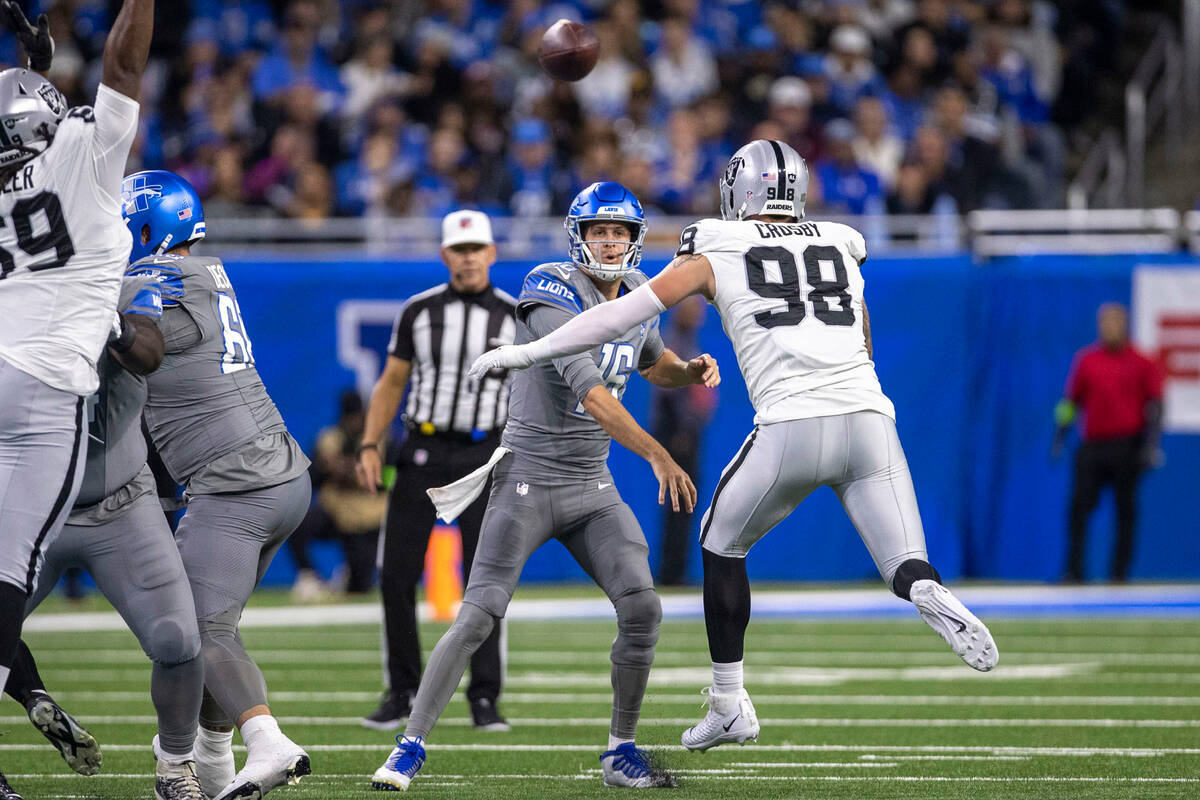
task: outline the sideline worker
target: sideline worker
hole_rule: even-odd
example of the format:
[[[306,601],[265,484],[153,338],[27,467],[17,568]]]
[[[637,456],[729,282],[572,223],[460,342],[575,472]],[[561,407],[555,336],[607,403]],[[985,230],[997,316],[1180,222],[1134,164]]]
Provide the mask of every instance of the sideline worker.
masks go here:
[[[511,343],[515,335],[515,299],[490,285],[489,270],[497,258],[490,222],[482,212],[465,210],[449,214],[443,219],[441,256],[449,271],[450,281],[413,296],[405,303],[393,330],[386,367],[371,395],[357,467],[359,481],[372,492],[380,485],[382,469],[382,438],[391,425],[407,386],[409,390],[404,418],[408,433],[399,453],[385,521],[381,571],[388,687],[379,707],[363,719],[364,726],[382,730],[397,729],[408,714],[422,674],[416,615],[416,596],[436,511],[425,490],[447,484],[485,464],[498,445],[507,414],[508,377],[490,377],[475,385],[466,375],[471,363],[497,340]],[[501,629],[499,624],[472,659],[467,694],[476,729],[509,730],[496,707],[502,680],[500,645]],[[487,500],[487,490],[459,516],[465,579],[469,575]]]

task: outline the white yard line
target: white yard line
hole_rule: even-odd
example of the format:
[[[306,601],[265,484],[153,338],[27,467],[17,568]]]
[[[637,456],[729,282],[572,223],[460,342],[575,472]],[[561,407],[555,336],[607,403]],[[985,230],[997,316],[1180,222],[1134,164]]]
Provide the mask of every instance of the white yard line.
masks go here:
[[[1031,586],[980,586],[955,589],[960,600],[986,618],[992,609],[1007,617],[1020,616],[1023,610],[1042,614],[1057,607],[1068,613],[1087,614],[1090,607],[1100,614],[1118,604],[1120,612],[1167,613],[1194,616],[1196,608],[1173,610],[1171,604],[1200,604],[1200,586],[1193,584],[1071,587]],[[911,605],[881,589],[787,591],[760,591],[755,593],[755,613],[761,617],[780,615],[803,617],[837,615],[913,615]],[[322,626],[354,624],[381,624],[382,614],[379,603],[358,603],[322,606],[251,608],[244,613],[241,626],[248,628]],[[509,605],[508,620],[612,619],[612,606],[605,598],[516,599]],[[123,630],[125,626],[116,612],[34,614],[25,624],[25,631],[78,631]],[[703,610],[699,591],[680,594],[669,593],[661,598],[665,617],[701,617]],[[422,618],[427,618],[428,606],[421,603]]]
[[[792,718],[759,718],[762,725],[819,727],[1040,727],[1097,728],[1151,728],[1174,729],[1200,728],[1200,719],[1164,719],[1012,718],[880,718],[796,717]],[[521,727],[587,727],[608,725],[611,720],[607,717],[569,717],[565,718],[509,717],[509,723]],[[361,717],[291,716],[278,716],[280,725],[332,727],[361,727]],[[89,724],[156,724],[157,717],[150,715],[87,716]],[[644,726],[666,725],[687,726],[697,722],[696,717],[643,717],[640,724]],[[438,721],[441,726],[467,727],[473,724],[470,718],[444,718]],[[17,725],[28,722],[25,716],[2,716],[0,724]]]
[[[1091,706],[1106,707],[1139,706],[1185,707],[1200,706],[1200,696],[1143,696],[1131,695],[1109,696],[1071,695],[1044,696],[1032,695],[927,695],[781,694],[765,695],[756,693],[751,697],[757,705],[870,706],[926,705],[939,706]],[[612,702],[612,693],[537,693],[505,692],[500,700],[504,705],[537,704],[564,705]],[[271,691],[268,696],[272,704],[290,702],[319,703],[368,702],[379,700],[379,691],[343,691],[315,692]],[[149,701],[148,691],[73,691],[55,692],[55,697],[63,701],[84,702],[112,702]],[[651,691],[646,698],[647,705],[672,704],[701,706],[700,692],[672,693]]]
[[[1084,776],[1074,777],[1052,776],[1030,777],[968,776],[873,776],[816,775],[808,776],[784,775],[775,776],[742,774],[730,771],[711,773],[698,771],[680,770],[680,774],[691,774],[699,778],[707,774],[726,780],[776,782],[780,781],[797,782],[811,781],[826,782],[933,782],[950,783],[973,782],[1002,783],[1111,783],[1134,784],[1200,784],[1200,778],[1184,777],[1098,777]],[[519,774],[505,773],[458,775],[446,774],[431,774],[430,778],[437,780],[551,780],[556,781],[599,780],[598,773],[587,772],[572,774]],[[74,775],[10,774],[9,779],[30,780],[148,780],[154,777],[153,773],[104,773],[84,778]],[[301,783],[347,780],[370,781],[367,774],[342,774],[314,775],[305,778]],[[430,785],[421,779],[417,779],[417,785]]]

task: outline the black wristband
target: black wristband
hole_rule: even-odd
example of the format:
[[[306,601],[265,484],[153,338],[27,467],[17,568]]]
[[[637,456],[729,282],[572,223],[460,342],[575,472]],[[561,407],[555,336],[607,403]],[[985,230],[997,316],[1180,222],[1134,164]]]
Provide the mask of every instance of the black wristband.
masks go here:
[[[356,456],[360,457],[365,450],[371,450],[378,451],[378,447],[377,443],[363,443],[358,446],[356,452]]]
[[[108,346],[118,353],[126,353],[132,348],[137,336],[137,330],[135,326],[127,322],[123,315],[120,317],[121,325],[121,335],[115,340],[110,342]]]

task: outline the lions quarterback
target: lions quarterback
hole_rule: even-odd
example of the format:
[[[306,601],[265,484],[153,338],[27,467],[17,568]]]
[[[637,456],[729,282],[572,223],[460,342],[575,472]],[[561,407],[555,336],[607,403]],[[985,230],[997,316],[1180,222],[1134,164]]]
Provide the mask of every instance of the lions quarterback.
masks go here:
[[[489,463],[460,481],[430,493],[446,520],[480,494],[491,473],[492,487],[468,584],[458,617],[431,654],[404,734],[371,781],[378,790],[406,789],[425,761],[424,742],[458,685],[469,658],[505,614],[526,560],[539,547],[556,537],[609,597],[617,614],[618,633],[611,650],[611,677],[614,694],[608,749],[599,757],[605,785],[647,787],[670,783],[635,743],[635,732],[657,640],[662,609],[649,571],[646,540],[629,506],[622,500],[606,463],[613,438],[648,461],[660,483],[659,500],[692,511],[696,488],[666,450],[639,426],[619,401],[634,369],[658,386],[718,385],[717,363],[707,354],[685,361],[664,346],[656,320],[649,314],[573,355],[516,375],[510,389],[509,418],[501,443]],[[632,294],[648,280],[638,269],[646,227],[640,202],[621,184],[600,181],[577,194],[565,219],[570,245],[570,261],[543,264],[528,274],[517,302],[517,341],[532,341],[553,331],[587,309],[603,311],[619,296]]]
[[[129,236],[120,219],[120,181],[137,126],[139,88],[148,55],[153,26],[153,0],[124,0],[103,48],[101,78],[94,106],[68,109],[64,96],[38,72],[15,68],[0,72],[0,317],[0,518],[0,687],[5,684],[17,650],[27,598],[32,593],[48,547],[58,535],[80,487],[87,448],[85,399],[98,389],[97,361],[111,335],[128,345],[134,331],[124,328],[116,310]],[[54,49],[44,19],[34,29],[14,3],[4,2],[0,14],[22,42],[34,71],[46,71]]]
[[[175,537],[194,595],[205,673],[205,689],[195,750],[196,771],[205,794],[219,798],[255,798],[311,772],[308,754],[283,734],[269,709],[264,676],[244,648],[238,628],[243,609],[273,557],[307,512],[311,495],[307,458],[290,434],[256,370],[252,347],[230,279],[220,259],[190,255],[190,249],[206,232],[201,200],[187,180],[167,171],[132,173],[123,183],[124,215],[134,241],[127,275],[153,277],[162,284],[164,356],[160,369],[148,376],[144,421],[150,437],[173,479],[186,487],[187,508]],[[244,767],[235,774],[231,734],[236,723],[248,750]]]
[[[722,220],[704,219],[684,229],[677,257],[654,279],[605,307],[585,312],[540,340],[486,352],[472,367],[473,376],[497,368],[521,368],[582,352],[698,293],[717,307],[734,348],[755,409],[755,427],[723,473],[702,523],[705,618],[713,667],[713,685],[705,691],[709,708],[705,718],[681,737],[691,751],[758,738],[759,727],[754,708],[743,686],[742,662],[745,630],[750,618],[750,588],[744,559],[754,543],[789,514],[816,488],[827,485],[837,493],[887,585],[900,597],[913,602],[922,617],[969,666],[984,672],[997,665],[998,651],[988,628],[945,588],[929,560],[911,477],[896,431],[893,405],[882,392],[873,364],[861,266],[867,257],[864,238],[850,226],[828,222],[802,221],[809,177],[806,163],[790,146],[776,141],[756,140],[742,147],[731,160],[719,184]]]

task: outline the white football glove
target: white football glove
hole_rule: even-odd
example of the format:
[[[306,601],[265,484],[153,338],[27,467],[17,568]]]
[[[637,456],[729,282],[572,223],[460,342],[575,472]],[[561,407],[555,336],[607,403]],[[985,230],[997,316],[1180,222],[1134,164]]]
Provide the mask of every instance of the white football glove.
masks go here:
[[[485,352],[476,359],[471,366],[468,374],[470,379],[476,381],[481,381],[487,373],[495,369],[524,369],[533,365],[535,361],[527,345],[505,345]]]

